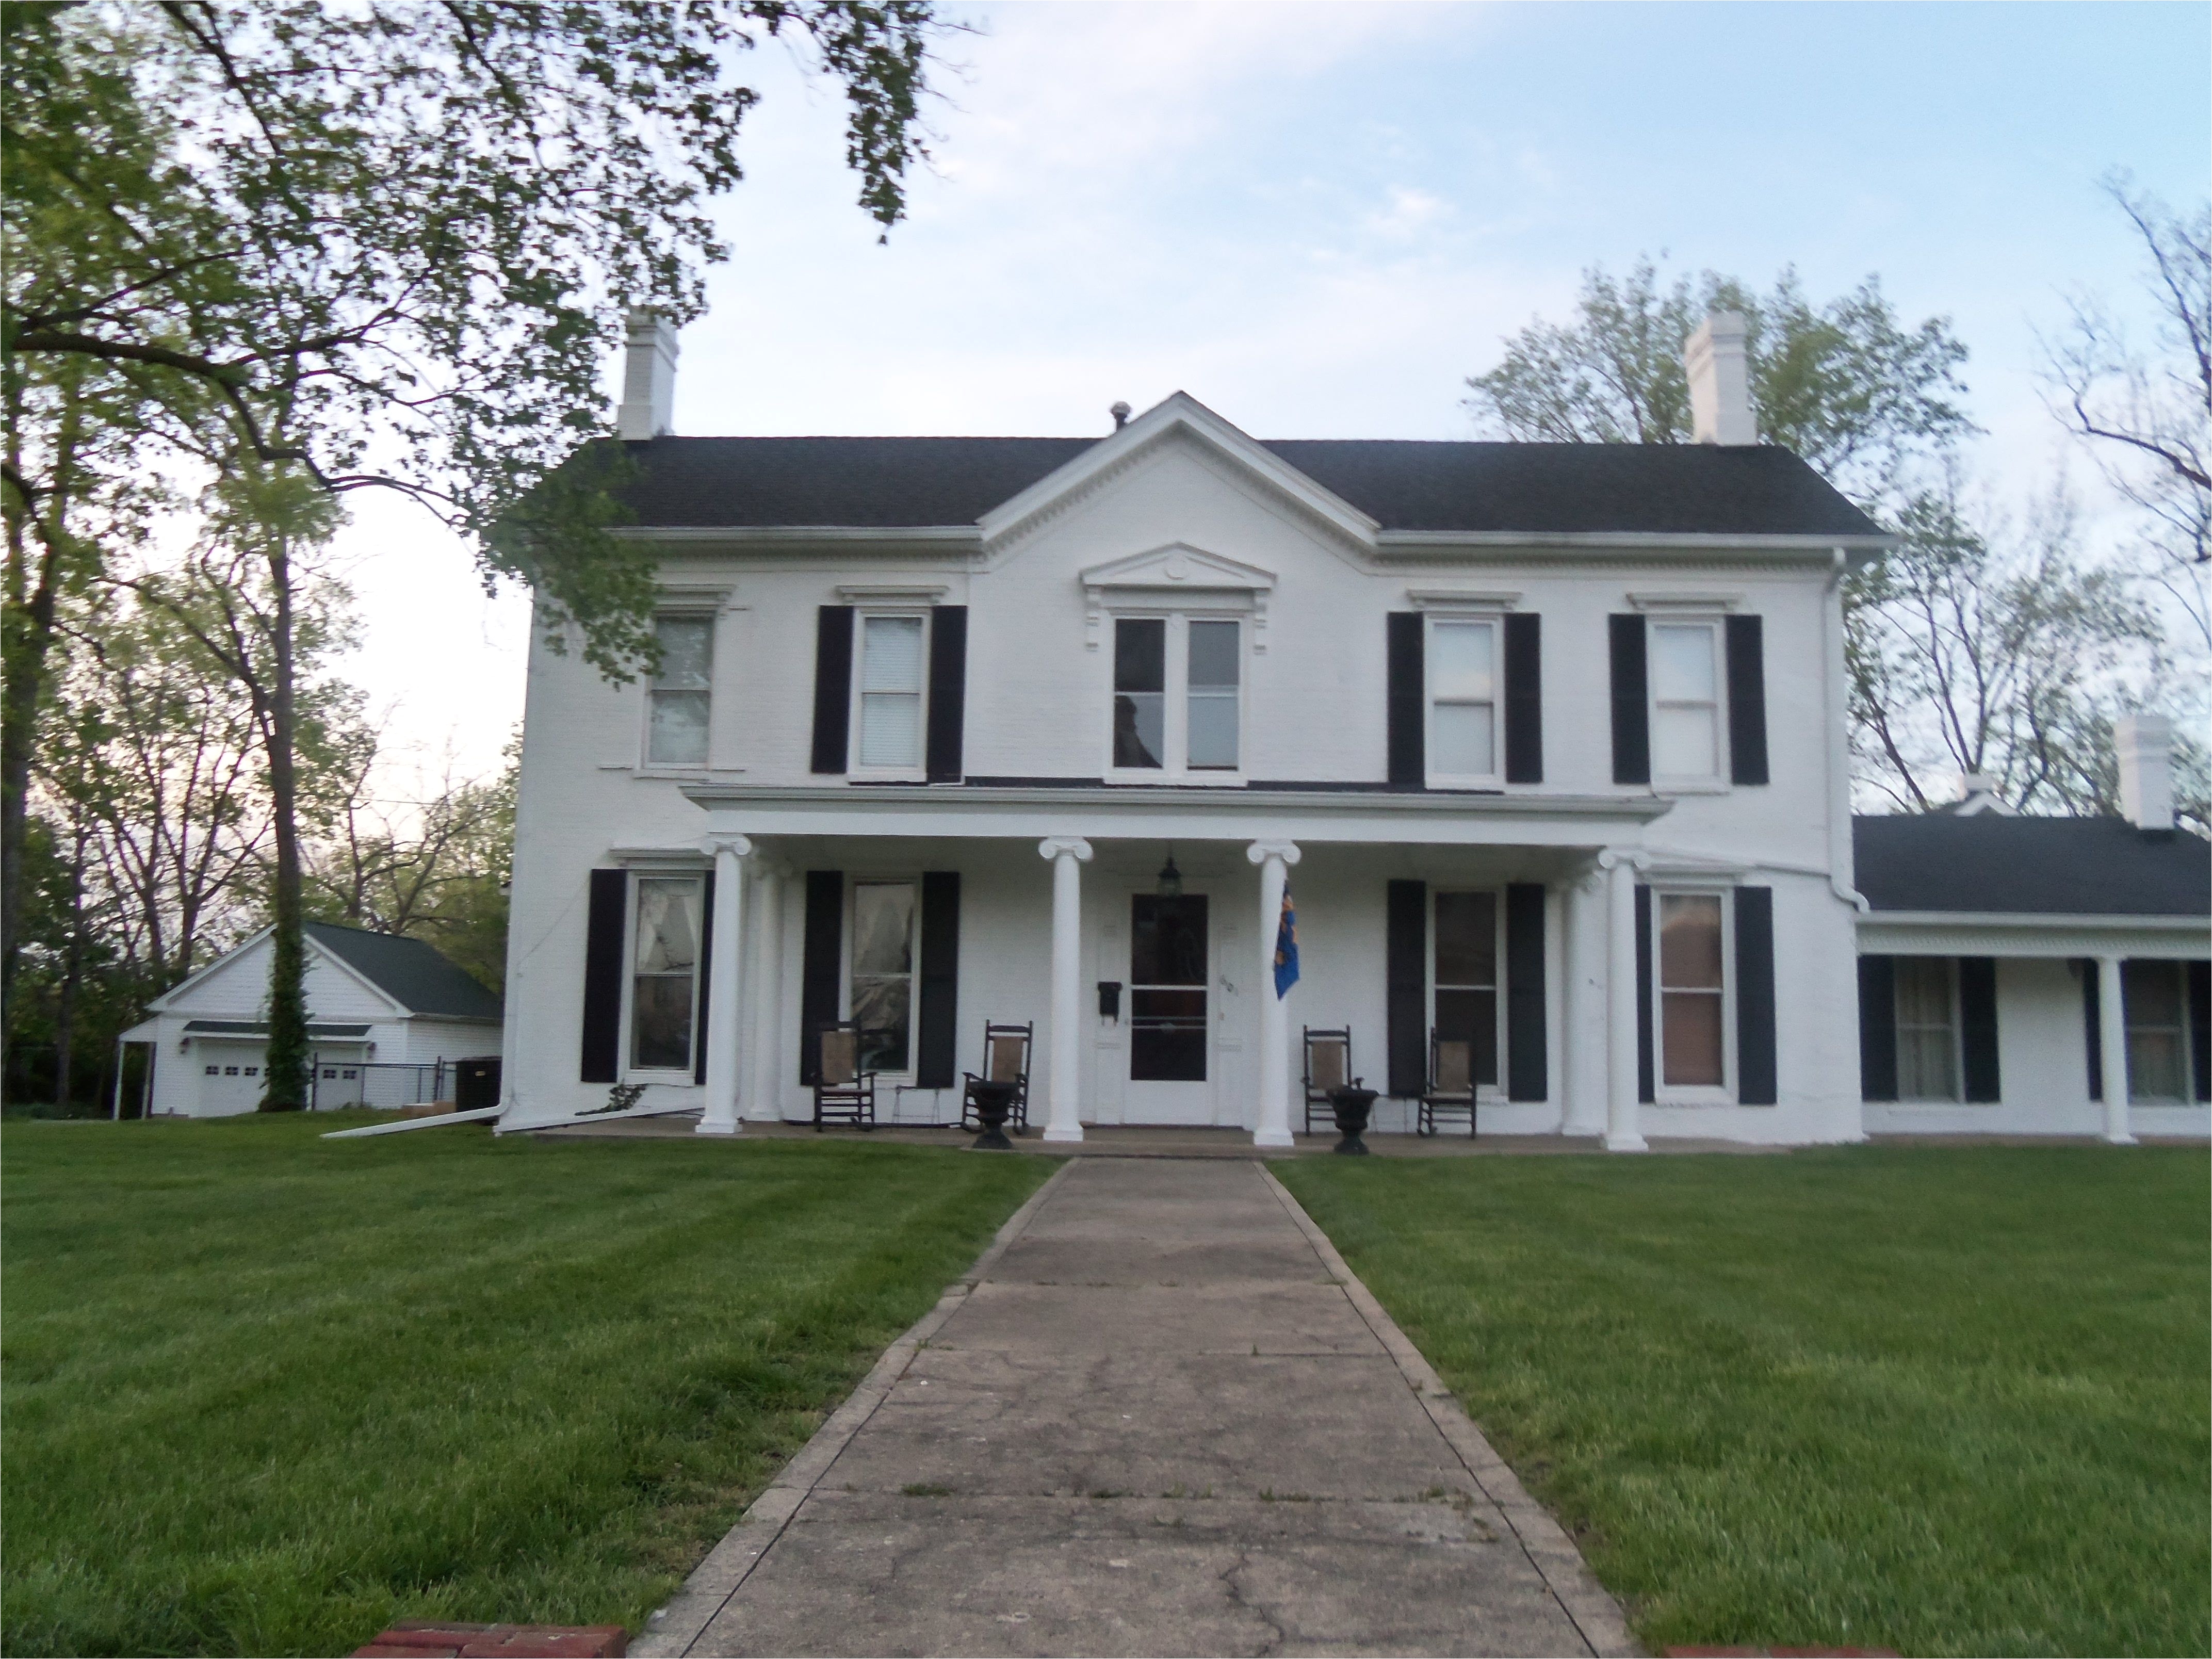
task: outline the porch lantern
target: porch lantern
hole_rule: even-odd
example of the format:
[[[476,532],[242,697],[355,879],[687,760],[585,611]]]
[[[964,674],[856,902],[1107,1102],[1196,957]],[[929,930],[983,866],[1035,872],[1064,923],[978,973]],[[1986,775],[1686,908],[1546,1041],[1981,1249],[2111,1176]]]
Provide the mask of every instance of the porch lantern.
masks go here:
[[[1180,898],[1182,892],[1182,879],[1170,851],[1166,862],[1158,874],[1156,890],[1157,896],[1164,899]]]

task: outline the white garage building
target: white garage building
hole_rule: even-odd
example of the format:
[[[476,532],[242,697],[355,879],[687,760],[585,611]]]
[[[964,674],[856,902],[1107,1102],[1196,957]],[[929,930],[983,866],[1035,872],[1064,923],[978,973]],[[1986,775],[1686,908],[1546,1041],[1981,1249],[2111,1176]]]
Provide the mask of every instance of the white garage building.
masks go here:
[[[319,922],[307,922],[305,982],[319,1105],[393,1103],[420,1094],[439,1063],[497,1054],[501,1043],[501,1000],[425,941]],[[149,1004],[149,1018],[124,1034],[118,1042],[147,1044],[152,1050],[147,1115],[218,1116],[252,1111],[263,1097],[272,929],[264,929]]]

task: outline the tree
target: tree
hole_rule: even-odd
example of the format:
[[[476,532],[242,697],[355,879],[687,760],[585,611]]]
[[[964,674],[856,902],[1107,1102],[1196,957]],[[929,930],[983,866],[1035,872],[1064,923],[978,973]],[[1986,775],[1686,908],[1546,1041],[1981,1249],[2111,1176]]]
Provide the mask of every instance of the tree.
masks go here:
[[[702,264],[724,256],[702,204],[739,179],[737,135],[756,94],[724,79],[736,52],[769,36],[805,40],[849,100],[847,146],[866,210],[886,227],[901,216],[932,25],[926,0],[609,0],[586,7],[483,0],[385,0],[357,7],[164,0],[111,8],[0,6],[0,141],[9,163],[5,294],[0,319],[10,418],[40,419],[40,400],[13,388],[64,384],[118,405],[104,428],[120,453],[104,481],[181,469],[198,482],[242,478],[248,491],[295,474],[331,496],[371,486],[399,490],[473,538],[485,577],[528,580],[549,623],[580,623],[587,659],[617,678],[652,659],[650,561],[609,536],[622,452],[578,447],[603,427],[598,377],[627,306],[649,304],[681,321],[700,308]],[[19,529],[65,498],[69,446],[52,430],[21,441],[11,430],[4,489],[10,538],[9,709],[23,734],[0,751],[6,893],[19,890],[22,805],[52,639],[37,618],[37,583],[14,580]],[[66,526],[53,540],[95,574],[110,549]],[[15,956],[13,896],[0,907],[0,965]],[[279,935],[297,936],[281,903]]]
[[[380,756],[374,732],[357,726],[344,736],[335,786],[313,811],[314,835],[307,854],[307,905],[315,916],[376,931],[425,939],[490,988],[504,981],[507,903],[504,890],[510,872],[520,740],[510,743],[502,772],[489,780],[458,780],[449,766],[419,799],[395,802],[379,794],[376,780]]]
[[[1852,577],[1853,623],[1847,642],[1855,756],[1862,781],[1902,810],[1925,811],[1950,799],[1948,787],[1960,773],[1980,775],[2013,807],[2090,816],[2118,812],[2111,724],[2158,663],[2158,623],[2121,572],[2083,568],[2075,553],[2075,514],[2063,493],[2041,503],[2019,532],[1970,504],[1955,468],[1941,489],[1920,494],[1900,515],[1901,547]]]
[[[2071,299],[2067,326],[2055,340],[2045,340],[2045,376],[2055,414],[2089,448],[2107,481],[2139,512],[2152,575],[2188,612],[2202,647],[2212,652],[2212,206],[2185,216],[2131,186],[2124,174],[2106,178],[2103,189],[2129,222],[2145,257],[2142,290],[2152,316],[2147,340],[2136,333],[2100,296],[2084,293]]]
[[[1739,279],[1707,270],[1661,290],[1656,266],[1647,258],[1618,283],[1600,266],[1586,270],[1576,320],[1565,325],[1535,320],[1507,341],[1498,366],[1467,381],[1472,394],[1463,404],[1482,427],[1508,439],[1533,441],[1682,443],[1692,437],[1683,344],[1709,311],[1734,310],[1745,316],[1753,398],[1762,440],[1791,448],[1863,506],[1897,499],[1928,464],[1976,429],[1955,400],[1966,391],[1957,374],[1967,355],[1941,317],[1905,326],[1871,275],[1857,289],[1818,306],[1808,300],[1793,270],[1785,269],[1763,298]]]

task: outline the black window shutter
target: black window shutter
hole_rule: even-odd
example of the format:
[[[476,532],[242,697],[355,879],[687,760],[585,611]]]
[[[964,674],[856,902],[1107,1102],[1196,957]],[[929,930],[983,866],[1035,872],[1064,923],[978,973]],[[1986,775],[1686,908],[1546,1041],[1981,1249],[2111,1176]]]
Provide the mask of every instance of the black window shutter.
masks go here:
[[[1738,785],[1765,785],[1770,782],[1763,660],[1763,619],[1757,616],[1730,616],[1725,623],[1729,742],[1732,781]]]
[[[800,1084],[811,1085],[818,1079],[818,1054],[815,1033],[819,1028],[836,1023],[839,1018],[840,976],[842,968],[843,872],[837,871],[809,871],[806,875],[800,998]]]
[[[847,752],[850,712],[854,611],[851,606],[823,605],[817,611],[817,641],[811,770],[817,774],[843,774],[847,769]]]
[[[929,872],[921,876],[919,1006],[917,1011],[916,1087],[933,1089],[949,1088],[954,1085],[959,941],[961,876],[957,872]]]
[[[1507,1001],[1507,1093],[1511,1101],[1544,1101],[1548,1096],[1546,990],[1546,889],[1540,884],[1511,884],[1505,889],[1505,957]]]
[[[1389,781],[1398,788],[1419,790],[1425,786],[1424,617],[1419,612],[1394,612],[1388,615],[1387,750]],[[1426,1059],[1421,1064],[1425,1088]]]
[[[1766,886],[1739,886],[1735,895],[1735,926],[1737,982],[1737,1101],[1741,1105],[1771,1105],[1778,1103],[1776,1018],[1772,890]]]
[[[965,606],[935,607],[931,616],[927,749],[927,778],[929,782],[960,782],[963,775],[964,693],[968,611]]]
[[[2102,1038],[2099,961],[2092,957],[2079,959],[2083,992],[2083,1009],[2087,1097],[2091,1102],[2100,1103],[2103,1099]]]
[[[1964,1098],[1967,1103],[1996,1103],[2001,1099],[1995,961],[1992,957],[1962,957],[1958,960]]]
[[[705,872],[702,884],[701,933],[698,945],[696,1012],[695,1040],[695,1083],[703,1085],[707,1080],[708,1024],[711,1005],[711,971],[716,875],[711,868]]]
[[[618,1077],[623,935],[627,908],[628,875],[623,869],[594,869],[590,872],[582,1009],[580,1081],[613,1084]]]
[[[1634,890],[1635,957],[1636,967],[1638,1100],[1647,1103],[1656,1101],[1656,1074],[1653,1020],[1653,969],[1651,930],[1652,907],[1651,892],[1648,885],[1638,884]]]
[[[1895,1102],[1898,1098],[1894,957],[1875,953],[1858,958],[1858,986],[1863,1099],[1872,1102]]]
[[[1426,1090],[1428,1064],[1426,1018],[1427,891],[1424,881],[1391,880],[1387,890],[1386,927],[1388,1093],[1395,1097],[1415,1098]]]
[[[2212,961],[2192,961],[2186,964],[2189,1024],[2192,1066],[2192,1094],[2197,1103],[2212,1102]]]
[[[1504,618],[1505,702],[1504,712],[1504,781],[1510,783],[1540,783],[1543,780],[1541,691],[1540,616],[1532,613],[1514,613]]]
[[[1644,617],[1632,614],[1609,617],[1613,781],[1617,783],[1649,783],[1650,779],[1646,666],[1646,634]]]

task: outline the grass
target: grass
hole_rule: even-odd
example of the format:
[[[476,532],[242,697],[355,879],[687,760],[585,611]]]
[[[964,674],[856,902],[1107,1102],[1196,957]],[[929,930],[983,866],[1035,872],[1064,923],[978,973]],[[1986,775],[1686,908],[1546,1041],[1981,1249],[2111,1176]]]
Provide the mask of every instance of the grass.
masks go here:
[[[1530,1486],[1567,1525],[1654,1651],[1671,1644],[1887,1646],[1907,1654],[2207,1653],[2211,1635],[2208,1423],[2208,1159],[2201,1149],[1840,1148],[1770,1158],[1298,1160],[1273,1166]]]
[[[474,1128],[325,1144],[328,1115],[195,1123],[9,1124],[4,1134],[4,1480],[7,1531],[0,1651],[22,1653],[347,1653],[397,1617],[624,1624],[635,1630],[898,1333],[928,1309],[1050,1169],[1047,1161],[848,1142],[501,1142]]]

